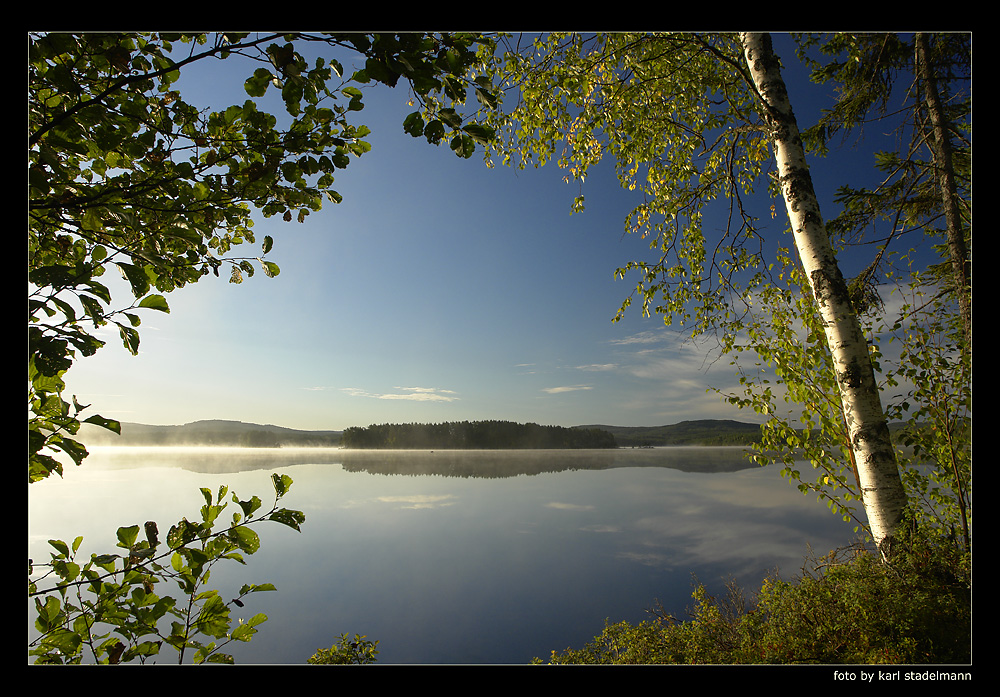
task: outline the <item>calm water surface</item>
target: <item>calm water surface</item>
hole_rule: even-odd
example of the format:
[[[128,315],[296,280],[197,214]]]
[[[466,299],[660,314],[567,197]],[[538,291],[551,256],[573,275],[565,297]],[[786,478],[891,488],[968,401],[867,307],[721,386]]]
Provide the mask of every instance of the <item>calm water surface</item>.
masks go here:
[[[242,498],[257,494],[268,508],[274,496],[269,474],[281,471],[295,481],[283,504],[308,516],[301,533],[276,524],[260,525],[261,550],[244,565],[216,566],[210,585],[232,595],[242,583],[275,583],[279,592],[252,595],[243,610],[247,617],[262,611],[270,617],[250,643],[229,647],[239,663],[303,663],[318,648],[329,647],[342,632],[379,639],[379,663],[525,663],[554,649],[578,648],[602,630],[605,621],[641,621],[655,601],[681,617],[690,603],[692,575],[717,591],[730,575],[752,591],[770,569],[794,577],[810,547],[820,554],[853,541],[852,527],[780,478],[777,469],[746,468],[736,448],[665,448],[609,451],[423,452],[304,449],[258,450],[214,448],[94,448],[84,466],[67,468],[66,477],[29,486],[28,557],[48,559],[47,539],[84,537],[83,553],[113,551],[116,527],[156,520],[162,533],[183,516],[195,519],[204,500],[198,488],[226,484]]]

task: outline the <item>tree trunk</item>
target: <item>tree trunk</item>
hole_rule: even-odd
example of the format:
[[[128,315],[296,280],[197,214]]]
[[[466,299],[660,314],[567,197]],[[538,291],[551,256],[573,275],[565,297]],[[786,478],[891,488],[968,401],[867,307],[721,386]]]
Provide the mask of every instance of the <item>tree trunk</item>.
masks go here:
[[[923,88],[925,105],[933,134],[932,153],[946,221],[946,230],[950,256],[966,341],[971,348],[971,304],[968,291],[969,281],[967,270],[967,249],[961,223],[960,207],[944,111],[934,77],[930,56],[930,49],[926,34],[918,33],[915,38],[915,56],[916,72]]]
[[[848,295],[848,289],[826,231],[805,159],[805,153],[769,34],[741,33],[741,39],[749,71],[763,104],[764,117],[772,132],[780,184],[798,252],[822,317],[828,344],[832,355],[855,462],[859,473],[864,504],[871,534],[883,557],[887,558],[907,501],[900,477],[865,338]]]

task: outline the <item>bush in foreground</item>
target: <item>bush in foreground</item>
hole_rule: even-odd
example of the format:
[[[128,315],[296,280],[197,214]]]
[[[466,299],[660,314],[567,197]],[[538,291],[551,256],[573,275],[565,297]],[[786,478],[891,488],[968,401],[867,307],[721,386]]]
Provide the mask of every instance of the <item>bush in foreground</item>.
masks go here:
[[[319,649],[307,660],[307,664],[324,665],[364,665],[371,664],[376,662],[378,640],[373,641],[368,640],[366,636],[355,634],[354,639],[349,638],[348,634],[342,634],[336,643],[328,649]]]
[[[651,611],[655,619],[634,625],[627,622],[607,623],[603,632],[580,650],[552,651],[550,664],[790,664],[797,663],[878,664],[971,663],[971,578],[969,557],[947,541],[935,543],[915,536],[903,541],[902,548],[890,564],[881,563],[877,555],[861,547],[836,552],[813,562],[800,578],[789,583],[771,574],[751,603],[734,581],[729,583],[724,597],[716,598],[696,581],[689,621],[680,621],[658,609]]]

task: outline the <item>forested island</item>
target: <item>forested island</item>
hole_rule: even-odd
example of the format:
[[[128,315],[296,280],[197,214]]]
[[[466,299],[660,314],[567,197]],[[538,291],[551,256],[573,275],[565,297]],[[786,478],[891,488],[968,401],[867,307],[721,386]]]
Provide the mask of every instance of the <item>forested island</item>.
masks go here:
[[[507,421],[464,421],[433,424],[386,424],[347,428],[341,435],[341,445],[346,448],[367,449],[371,448],[392,449],[598,449],[619,447],[613,434],[601,428],[545,426],[534,423],[523,424]]]

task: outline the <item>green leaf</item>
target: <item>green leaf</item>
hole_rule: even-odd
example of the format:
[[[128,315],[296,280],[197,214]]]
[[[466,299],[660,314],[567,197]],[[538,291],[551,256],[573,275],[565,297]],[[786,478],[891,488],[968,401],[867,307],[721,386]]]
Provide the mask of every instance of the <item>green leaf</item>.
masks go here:
[[[71,439],[66,438],[62,438],[52,443],[53,446],[58,448],[69,455],[72,458],[76,465],[80,465],[87,456],[88,452],[84,445]]]
[[[450,147],[458,156],[468,159],[475,153],[475,141],[470,137],[464,134],[460,134],[455,136],[451,142]]]
[[[136,298],[141,298],[149,291],[150,287],[149,280],[144,269],[136,265],[122,262],[118,262],[117,265],[121,272],[123,277],[130,283],[133,294]]]
[[[414,137],[419,137],[423,135],[424,131],[424,122],[420,112],[413,112],[407,116],[403,123],[404,131]]]
[[[69,547],[64,541],[60,540],[48,540],[49,544],[57,550],[61,555],[65,557],[69,557]]]
[[[118,528],[117,533],[117,537],[119,542],[118,546],[126,549],[130,549],[135,545],[139,532],[140,528],[137,524],[133,526],[123,527]]]
[[[239,546],[241,550],[249,554],[255,553],[260,548],[260,539],[257,533],[249,527],[243,526],[237,526],[231,530],[231,539]]]
[[[247,94],[252,97],[262,97],[274,78],[273,74],[265,68],[257,68],[254,73],[253,76],[247,79],[244,84],[244,88]]]
[[[250,518],[261,506],[261,500],[256,496],[251,497],[251,499],[247,501],[239,501],[234,494],[234,500],[242,510],[245,517]]]
[[[162,295],[155,294],[145,296],[138,305],[138,307],[158,310],[162,312],[169,313],[170,311],[167,301]]]
[[[426,125],[423,132],[429,143],[438,144],[445,134],[445,130],[444,126],[440,120],[435,119]]]
[[[84,420],[84,423],[93,424],[114,432],[120,435],[121,433],[121,425],[119,421],[105,418],[99,415],[92,415]]]
[[[287,475],[274,473],[272,476],[272,483],[278,499],[282,498],[288,491],[290,489],[293,482],[292,478]]]
[[[252,592],[269,591],[276,591],[276,587],[270,583],[266,583],[262,584],[251,584],[242,586],[240,591],[241,595]]]
[[[488,144],[495,139],[496,135],[494,130],[491,128],[477,124],[469,124],[462,129],[476,140],[484,145]]]
[[[44,637],[41,642],[44,647],[56,650],[67,656],[74,656],[79,649],[82,643],[82,637],[78,634],[67,629],[56,629]]]
[[[273,512],[268,518],[301,532],[300,526],[305,522],[305,516],[303,512],[287,509],[280,509]]]
[[[195,626],[199,632],[217,638],[225,637],[229,633],[230,619],[230,611],[227,605],[216,594],[207,596],[195,622]]]
[[[132,355],[137,355],[140,341],[138,333],[133,327],[127,327],[120,323],[115,322],[119,328],[119,332],[122,339],[123,345]]]

